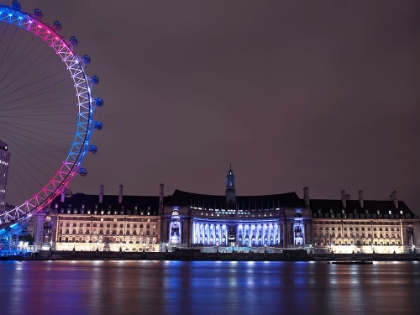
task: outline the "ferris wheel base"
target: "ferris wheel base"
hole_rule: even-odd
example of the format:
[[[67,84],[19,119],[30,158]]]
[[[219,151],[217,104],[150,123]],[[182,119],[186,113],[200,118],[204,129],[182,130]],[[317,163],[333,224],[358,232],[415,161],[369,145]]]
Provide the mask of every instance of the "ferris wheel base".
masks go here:
[[[10,227],[0,229],[0,238],[1,238],[10,234],[12,234],[12,235],[20,233],[22,231],[22,227],[19,223],[15,223],[9,226]]]

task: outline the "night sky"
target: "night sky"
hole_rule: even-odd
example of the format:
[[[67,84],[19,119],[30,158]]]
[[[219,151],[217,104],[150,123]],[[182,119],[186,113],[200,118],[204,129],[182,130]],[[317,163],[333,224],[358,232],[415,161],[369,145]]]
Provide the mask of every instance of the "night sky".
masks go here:
[[[165,194],[171,194],[175,189],[208,194],[224,194],[226,175],[231,162],[236,178],[237,195],[271,194],[295,191],[302,197],[302,188],[308,185],[311,198],[339,198],[342,188],[356,199],[358,190],[363,189],[365,199],[389,199],[390,192],[397,190],[399,199],[404,200],[415,213],[420,214],[420,105],[420,25],[418,1],[244,1],[70,0],[21,0],[23,9],[31,12],[37,6],[44,11],[44,20],[51,23],[57,19],[63,23],[63,36],[75,35],[79,38],[78,54],[91,54],[92,64],[87,67],[88,74],[98,74],[102,82],[94,90],[94,96],[105,99],[105,106],[96,110],[95,119],[104,122],[104,130],[94,133],[91,141],[99,147],[99,154],[86,156],[83,165],[90,171],[87,177],[74,179],[70,186],[73,192],[98,193],[100,184],[105,185],[105,194],[118,194],[118,186],[123,183],[125,195],[158,195],[160,182],[165,183]]]

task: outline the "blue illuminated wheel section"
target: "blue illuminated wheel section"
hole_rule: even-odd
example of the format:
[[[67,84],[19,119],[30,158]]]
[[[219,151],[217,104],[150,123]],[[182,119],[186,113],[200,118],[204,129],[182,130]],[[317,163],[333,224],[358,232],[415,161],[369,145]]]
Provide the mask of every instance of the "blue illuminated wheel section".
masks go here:
[[[22,11],[19,1],[13,1],[11,6],[0,5],[0,155],[0,169],[3,181],[0,180],[0,235],[13,228],[48,206],[55,197],[64,192],[71,179],[77,174],[86,176],[88,171],[80,165],[86,153],[97,153],[98,147],[89,143],[93,129],[102,129],[102,122],[93,121],[94,108],[103,106],[103,99],[92,97],[92,87],[100,82],[98,76],[88,77],[84,68],[92,61],[88,54],[81,57],[74,53],[79,40],[73,35],[67,39],[61,35],[62,25],[58,20],[49,25],[42,20],[43,16],[41,9],[35,9],[32,14]]]

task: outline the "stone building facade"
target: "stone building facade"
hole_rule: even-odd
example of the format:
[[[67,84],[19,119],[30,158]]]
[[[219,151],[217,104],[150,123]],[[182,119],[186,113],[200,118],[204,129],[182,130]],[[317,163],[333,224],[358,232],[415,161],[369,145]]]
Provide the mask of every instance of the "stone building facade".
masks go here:
[[[160,218],[158,211],[160,201],[158,196],[123,196],[121,185],[119,195],[103,195],[103,186],[101,186],[99,195],[89,195],[81,194],[67,195],[63,194],[52,202],[49,208],[34,218],[42,227],[43,233],[36,233],[36,245],[50,243],[52,249],[59,250],[98,251],[159,251],[160,237]],[[40,220],[39,217],[46,218]]]
[[[233,172],[230,168],[226,180],[226,188],[224,196],[197,194],[176,190],[165,205],[161,214],[162,220],[162,240],[164,247],[207,247],[220,248],[220,250],[235,249],[248,252],[252,248],[265,248],[269,247],[273,250],[283,248],[302,248],[309,247],[311,240],[311,210],[305,207],[304,202],[294,192],[282,194],[255,196],[236,196],[235,181]]]
[[[104,195],[102,185],[99,195],[72,194],[64,194],[54,200],[45,212],[35,216],[36,224],[35,228],[37,245],[50,244],[53,249],[61,250],[140,251],[164,251],[182,247],[195,247],[211,250],[230,251],[234,250],[249,251],[296,249],[303,248],[313,253],[407,253],[415,251],[420,244],[420,220],[403,201],[398,201],[396,192],[392,193],[389,200],[364,200],[361,190],[356,201],[342,190],[341,199],[310,199],[308,187],[304,187],[302,199],[294,192],[280,194],[256,196],[236,196],[234,172],[230,168],[226,180],[225,195],[209,195],[185,192],[177,190],[170,196],[164,196],[162,183],[159,196],[123,196],[122,185],[118,195]]]
[[[420,243],[420,229],[419,220],[403,201],[398,201],[396,192],[391,193],[390,200],[364,200],[362,191],[358,191],[358,200],[351,200],[349,195],[343,190],[341,194],[341,200],[324,200],[318,199],[310,200],[310,207],[312,211],[313,243],[314,249],[319,252],[350,253],[407,253],[413,251]]]

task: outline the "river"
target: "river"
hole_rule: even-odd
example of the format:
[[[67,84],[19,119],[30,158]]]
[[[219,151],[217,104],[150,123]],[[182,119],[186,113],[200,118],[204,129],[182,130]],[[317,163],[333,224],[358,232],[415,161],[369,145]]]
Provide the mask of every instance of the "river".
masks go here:
[[[420,262],[376,262],[372,265],[330,265],[325,262],[263,262],[153,261],[0,261],[0,314],[40,314],[44,315],[91,314],[217,314],[413,314],[420,314]]]

